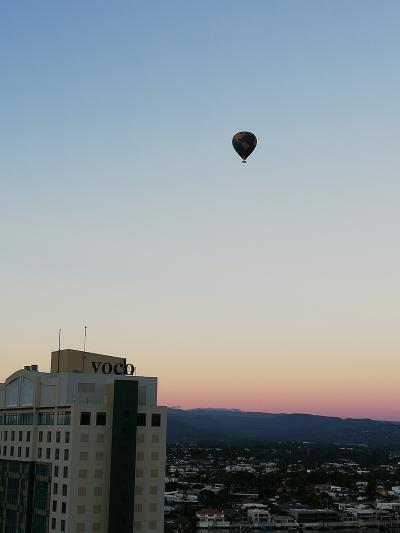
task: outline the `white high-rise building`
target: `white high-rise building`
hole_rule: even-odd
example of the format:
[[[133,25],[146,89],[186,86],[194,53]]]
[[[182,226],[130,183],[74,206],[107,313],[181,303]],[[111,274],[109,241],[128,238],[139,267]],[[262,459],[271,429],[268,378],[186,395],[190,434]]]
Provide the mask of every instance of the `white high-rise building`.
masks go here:
[[[164,487],[166,432],[166,407],[157,406],[157,378],[136,376],[132,365],[127,365],[125,359],[73,350],[62,350],[52,353],[51,372],[40,372],[34,364],[17,371],[0,384],[0,533],[75,533],[79,532],[130,533],[138,531],[163,533],[164,529]]]

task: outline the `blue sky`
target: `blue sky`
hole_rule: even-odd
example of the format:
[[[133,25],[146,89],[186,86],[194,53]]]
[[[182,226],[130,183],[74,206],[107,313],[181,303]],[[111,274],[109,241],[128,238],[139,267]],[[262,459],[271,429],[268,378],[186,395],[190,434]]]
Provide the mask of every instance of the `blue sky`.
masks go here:
[[[194,378],[217,363],[215,383],[210,383],[205,404],[268,409],[272,401],[261,385],[256,399],[219,397],[218,383],[230,363],[242,361],[281,384],[288,367],[294,380],[301,368],[317,368],[322,383],[334,360],[337,368],[350,365],[348,391],[365,368],[359,395],[368,395],[375,377],[389,390],[376,416],[400,416],[389,409],[395,394],[389,375],[399,370],[399,228],[400,38],[398,27],[400,4],[396,1],[255,1],[247,3],[231,1],[171,2],[3,2],[0,7],[0,135],[1,289],[0,324],[2,378],[32,355],[45,367],[61,326],[65,345],[79,348],[84,325],[89,326],[89,348],[94,351],[131,354],[141,372],[160,375],[164,402],[187,405],[201,402],[201,390],[196,391]],[[331,382],[331,403],[318,408],[306,382],[289,404],[278,397],[276,409],[334,411],[335,381]],[[260,144],[245,166],[231,148],[231,135],[243,129],[254,131]],[[226,377],[228,384],[242,377],[240,369]],[[365,414],[361,402],[351,413]],[[193,380],[191,391],[181,384]],[[364,408],[371,413],[376,402]]]

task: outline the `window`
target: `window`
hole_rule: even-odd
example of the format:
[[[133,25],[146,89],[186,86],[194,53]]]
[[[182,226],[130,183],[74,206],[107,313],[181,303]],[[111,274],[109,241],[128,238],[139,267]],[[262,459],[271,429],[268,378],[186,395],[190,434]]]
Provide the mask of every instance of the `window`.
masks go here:
[[[57,511],[57,502],[58,501],[54,500],[52,502],[52,511],[55,512]]]
[[[65,433],[65,443],[69,443],[70,441],[70,432],[68,431],[66,432]]]
[[[70,425],[70,421],[71,413],[70,411],[59,411],[57,415],[57,424],[60,425]]]
[[[82,425],[90,425],[91,419],[91,413],[89,412],[81,412],[80,423]]]
[[[100,479],[98,478],[103,478],[103,470],[99,469],[95,469],[95,478]]]
[[[61,437],[61,433],[62,432],[58,431],[56,433],[56,443],[60,443]]]
[[[50,465],[46,464],[38,463],[36,466],[36,472],[37,476],[44,476],[49,477],[50,475]]]
[[[100,443],[104,442],[104,434],[102,433],[98,433],[96,436],[96,442]]]
[[[67,461],[69,460],[69,449],[65,449],[64,452],[64,460]]]
[[[7,453],[7,446],[3,446],[3,455],[4,457]]]
[[[4,424],[7,425],[18,425],[18,414],[14,413],[10,413],[8,414],[4,414]]]
[[[29,447],[26,447],[25,452],[25,458],[29,458],[30,454],[30,450]]]
[[[151,530],[155,530],[157,527],[157,521],[153,520],[149,521],[149,529]]]
[[[100,412],[96,413],[96,425],[99,426],[105,426],[106,424],[106,413],[104,412]]]
[[[85,524],[83,523],[77,523],[77,527],[76,531],[79,533],[83,533],[85,530]]]
[[[46,516],[35,514],[33,520],[33,526],[32,530],[36,532],[42,532],[46,531],[47,528],[48,530],[48,520]],[[12,532],[14,533],[15,529],[12,529]]]
[[[52,437],[51,431],[48,431],[47,434],[47,443],[51,443]]]
[[[66,502],[62,502],[61,507],[61,512],[64,514],[66,514]]]
[[[157,503],[149,503],[149,512],[157,512]]]
[[[138,413],[137,416],[137,426],[141,426],[142,427],[146,426],[146,413]]]
[[[14,455],[14,446],[11,446],[10,449],[10,456],[13,457]]]
[[[151,452],[151,460],[159,460],[159,452]]]
[[[54,425],[54,413],[48,412],[39,412],[38,417],[38,424],[41,425]]]
[[[99,461],[103,461],[104,459],[104,452],[100,451],[97,451],[96,454],[96,460]]]
[[[61,449],[57,448],[55,450],[55,460],[59,460],[60,456],[60,450]]]
[[[98,486],[94,488],[94,496],[102,496],[102,487],[100,486]]]
[[[79,487],[78,490],[78,496],[86,496],[86,487]]]
[[[56,518],[52,518],[51,521],[51,529],[55,530],[56,528]]]
[[[8,439],[8,432],[6,429],[4,432],[4,441],[7,441]]]
[[[39,431],[38,440],[40,442],[44,441],[43,440],[43,431]]]
[[[135,487],[135,494],[138,495],[143,495],[143,486],[139,486],[137,484]]]
[[[19,431],[18,439],[20,443],[23,439],[23,431]]]
[[[42,458],[42,449],[40,446],[37,450],[37,458],[40,458],[38,459]]]
[[[53,494],[56,495],[58,494],[58,483],[53,483]]]
[[[136,503],[135,506],[134,511],[135,509],[135,513],[138,513],[143,511],[142,507],[143,507],[141,503]]]
[[[68,485],[64,484],[62,486],[62,494],[63,496],[67,496],[67,486]]]
[[[19,446],[18,449],[17,453],[19,458],[22,456],[22,447]]]
[[[19,425],[32,425],[33,423],[33,413],[22,413],[17,416],[19,416],[19,420],[18,421]]]
[[[157,478],[159,474],[158,469],[151,469],[150,473],[150,477],[153,478]]]
[[[80,459],[81,461],[85,461],[88,460],[88,452],[84,451],[81,451],[80,454]]]
[[[97,504],[93,506],[93,513],[96,514],[101,514],[102,510],[102,506],[98,504]]]
[[[150,495],[157,495],[158,493],[158,487],[156,486],[150,486],[150,487],[149,491]]]
[[[157,434],[153,434],[152,437],[152,443],[154,444],[158,444],[160,441],[160,436]]]
[[[89,440],[89,434],[87,433],[81,433],[80,441],[83,442],[88,442]]]
[[[81,478],[87,478],[87,470],[85,469],[80,469],[78,473],[80,479]]]
[[[11,441],[15,441],[15,431],[11,431]]]
[[[138,435],[137,433],[137,443],[143,444],[145,439],[143,438],[145,437],[143,433],[139,433]]]
[[[154,427],[160,427],[161,423],[161,415],[158,413],[154,413],[152,414],[152,418],[151,425]]]
[[[68,468],[69,467],[65,466],[63,468],[63,478],[68,478]]]
[[[85,514],[85,509],[86,511],[85,505],[78,505],[77,508],[77,514]]]
[[[60,528],[61,533],[65,533],[65,520],[61,520],[61,530]]]
[[[46,459],[50,459],[51,454],[51,450],[50,448],[46,448]]]
[[[59,467],[60,466],[56,465],[54,467],[54,477],[58,477],[59,475]]]
[[[30,442],[31,436],[31,431],[29,430],[28,429],[26,438],[27,442]]]

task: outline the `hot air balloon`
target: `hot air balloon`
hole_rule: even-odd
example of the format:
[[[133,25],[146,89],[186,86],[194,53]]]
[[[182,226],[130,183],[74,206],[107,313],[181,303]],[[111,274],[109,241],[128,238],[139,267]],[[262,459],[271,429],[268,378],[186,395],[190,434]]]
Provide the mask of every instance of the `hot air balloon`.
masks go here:
[[[237,133],[233,136],[232,143],[233,147],[238,154],[242,159],[242,163],[246,163],[246,160],[256,147],[257,143],[257,139],[255,135],[250,132],[243,131]]]

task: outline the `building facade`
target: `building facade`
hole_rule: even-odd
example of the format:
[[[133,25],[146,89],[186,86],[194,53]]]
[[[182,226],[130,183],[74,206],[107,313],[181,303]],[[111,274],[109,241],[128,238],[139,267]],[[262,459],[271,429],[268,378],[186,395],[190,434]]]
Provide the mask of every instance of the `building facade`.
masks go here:
[[[157,406],[157,378],[128,375],[134,371],[124,359],[74,350],[52,352],[51,373],[40,372],[34,364],[17,371],[0,384],[0,533],[74,533],[78,532],[125,533],[140,531],[163,532],[165,454],[166,440],[166,407]]]

